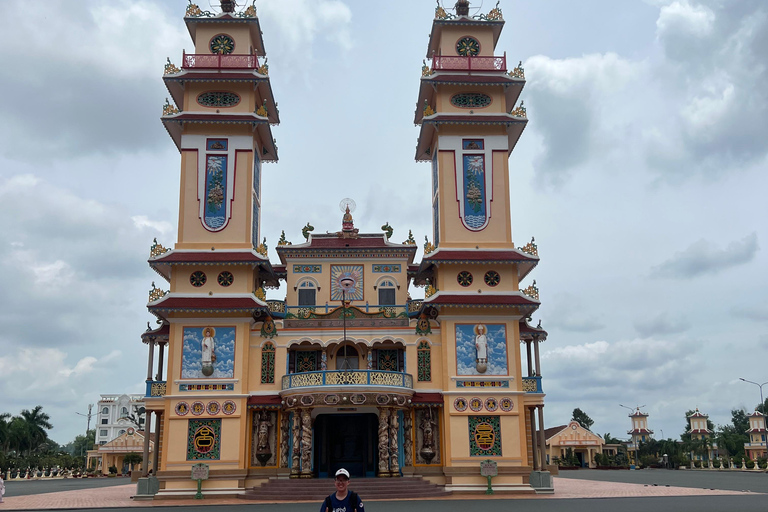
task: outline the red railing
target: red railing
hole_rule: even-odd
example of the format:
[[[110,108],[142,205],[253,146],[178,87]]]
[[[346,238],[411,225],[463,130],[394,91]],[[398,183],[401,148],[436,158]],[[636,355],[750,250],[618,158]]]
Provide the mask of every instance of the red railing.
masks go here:
[[[256,55],[220,54],[189,54],[183,53],[182,68],[185,69],[193,68],[202,69],[259,69],[259,63]]]
[[[449,56],[435,55],[433,58],[433,64],[432,69],[435,71],[441,70],[476,71],[506,71],[506,56],[499,57],[495,56],[490,57],[486,56]]]

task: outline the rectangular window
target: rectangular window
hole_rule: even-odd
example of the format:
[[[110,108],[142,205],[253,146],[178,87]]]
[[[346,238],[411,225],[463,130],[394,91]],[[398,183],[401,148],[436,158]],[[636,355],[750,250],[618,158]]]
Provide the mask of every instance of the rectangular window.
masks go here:
[[[100,432],[100,437],[106,437],[108,435],[108,431],[105,429],[101,429]]]
[[[396,290],[393,288],[381,288],[378,290],[379,296],[379,305],[396,305]]]
[[[104,418],[101,420],[101,424],[106,425],[104,424],[108,424],[108,419],[106,418]]]
[[[298,306],[316,306],[316,289],[299,289],[298,292]]]

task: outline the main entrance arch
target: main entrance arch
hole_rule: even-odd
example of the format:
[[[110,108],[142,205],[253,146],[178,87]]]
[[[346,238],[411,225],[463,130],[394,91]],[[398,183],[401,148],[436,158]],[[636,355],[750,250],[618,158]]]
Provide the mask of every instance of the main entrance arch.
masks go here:
[[[377,461],[377,431],[378,419],[375,413],[348,413],[346,414],[319,414],[315,420],[314,429],[314,466],[317,470],[318,478],[332,477],[339,468],[346,468],[352,477],[372,477],[376,475]]]

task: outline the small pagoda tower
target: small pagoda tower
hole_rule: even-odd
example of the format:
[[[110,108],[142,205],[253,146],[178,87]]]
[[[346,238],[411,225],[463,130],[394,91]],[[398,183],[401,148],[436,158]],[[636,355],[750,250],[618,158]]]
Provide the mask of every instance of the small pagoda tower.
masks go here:
[[[766,450],[766,420],[764,415],[755,410],[749,417],[749,424],[750,428],[745,432],[750,436],[749,442],[744,444],[746,454],[749,459],[756,460],[759,458],[764,458],[768,456],[768,450]]]
[[[700,441],[706,444],[707,448],[706,453],[697,453],[691,452],[691,460],[712,460],[713,456],[713,449],[716,448],[712,441],[713,430],[708,428],[708,415],[702,413],[696,408],[693,414],[688,416],[689,424],[689,431],[692,441]]]
[[[632,424],[632,429],[627,432],[631,437],[629,449],[634,461],[637,462],[637,454],[640,444],[648,441],[653,433],[653,431],[648,429],[648,423],[647,419],[649,415],[647,413],[641,412],[638,406],[635,411],[629,414]]]
[[[263,286],[279,284],[268,260],[266,245],[260,242],[261,180],[262,162],[277,162],[277,148],[270,128],[280,121],[271,88],[262,33],[254,5],[238,9],[232,0],[222,0],[213,13],[189,2],[184,19],[195,50],[182,53],[180,68],[168,60],[163,77],[169,94],[161,120],[181,155],[178,237],[172,251],[155,242],[148,263],[170,285],[167,291],[153,284],[148,308],[162,326],[141,336],[150,345],[146,408],[153,415],[159,458],[154,473],[160,481],[160,494],[189,493],[196,485],[188,479],[191,465],[203,462],[210,468],[205,487],[214,492],[241,488],[252,458],[243,447],[250,446],[247,363],[251,358],[250,331],[254,319],[269,317]],[[157,374],[153,376],[153,353],[156,343],[160,349]]]

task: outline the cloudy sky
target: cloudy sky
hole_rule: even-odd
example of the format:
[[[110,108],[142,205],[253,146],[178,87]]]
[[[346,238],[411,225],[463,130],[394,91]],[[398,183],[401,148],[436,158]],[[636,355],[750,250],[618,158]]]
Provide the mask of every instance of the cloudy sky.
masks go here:
[[[575,406],[595,419],[594,431],[626,436],[628,406],[645,405],[657,437],[677,437],[683,431],[685,410],[699,407],[718,425],[729,421],[731,407],[753,407],[759,400],[758,388],[738,380],[768,381],[768,228],[766,203],[768,150],[768,5],[762,0],[502,0],[506,24],[495,54],[506,52],[510,65],[522,59],[528,81],[522,95],[531,121],[510,159],[513,235],[520,246],[536,236],[542,262],[527,281],[536,278],[544,305],[535,316],[550,333],[542,354],[547,427],[566,423]],[[16,413],[39,404],[52,416],[52,439],[64,444],[87,427],[81,413],[103,393],[143,393],[147,351],[138,338],[152,317],[145,310],[150,283],[161,279],[145,265],[153,238],[172,246],[177,234],[179,154],[158,119],[167,94],[161,78],[166,57],[180,65],[182,50],[193,48],[182,19],[187,1],[114,0],[109,2],[49,0],[44,3],[5,2],[0,20],[0,81],[6,100],[0,103],[0,347],[0,412]],[[366,232],[390,222],[396,239],[430,234],[430,166],[413,162],[417,132],[412,120],[435,2],[358,2],[335,0],[259,0],[258,7],[282,126],[275,128],[281,162],[264,166],[262,227],[272,251],[282,229],[295,242],[307,220],[320,231],[339,229],[338,200],[348,196],[357,200],[356,225]],[[495,2],[485,1],[478,12],[488,12]]]

